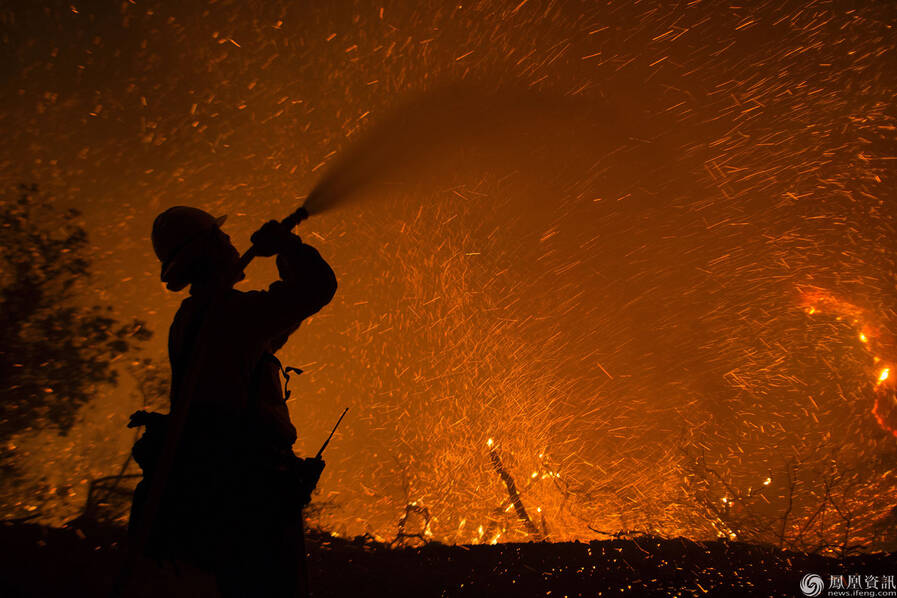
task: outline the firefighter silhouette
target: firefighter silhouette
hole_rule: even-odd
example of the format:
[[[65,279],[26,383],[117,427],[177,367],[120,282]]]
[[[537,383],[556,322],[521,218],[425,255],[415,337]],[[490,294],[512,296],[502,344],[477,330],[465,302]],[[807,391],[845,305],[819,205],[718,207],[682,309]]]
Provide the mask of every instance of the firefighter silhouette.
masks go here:
[[[291,452],[297,431],[291,422],[281,381],[282,366],[274,355],[301,323],[330,302],[337,288],[336,275],[316,250],[275,220],[264,224],[251,238],[257,257],[275,256],[280,278],[263,291],[240,292],[233,285],[244,277],[239,253],[221,227],[225,220],[193,207],[177,206],[158,215],[151,230],[153,247],[161,265],[161,278],[173,292],[190,288],[176,315],[168,336],[172,376],[170,414],[136,412],[129,426],[146,426],[146,431],[132,453],[144,471],[144,479],[137,488],[129,528],[144,554],[160,559],[190,563],[215,574],[222,596],[302,596],[306,591],[303,581],[304,547],[301,535],[301,511],[323,468],[321,459],[299,459]]]

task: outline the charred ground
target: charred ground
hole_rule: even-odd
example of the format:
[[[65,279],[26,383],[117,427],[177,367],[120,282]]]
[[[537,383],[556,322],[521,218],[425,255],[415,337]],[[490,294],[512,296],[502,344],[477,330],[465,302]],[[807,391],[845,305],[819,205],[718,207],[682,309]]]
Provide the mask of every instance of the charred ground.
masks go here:
[[[694,542],[684,538],[668,539],[646,536],[581,543],[513,543],[492,545],[450,546],[435,543],[417,548],[392,548],[365,538],[346,540],[313,530],[308,537],[313,592],[316,597],[371,596],[468,597],[491,596],[739,596],[799,596],[799,581],[805,574],[816,573],[828,582],[829,575],[894,575],[894,554],[856,555],[840,559],[737,542]],[[75,527],[55,528],[25,523],[4,523],[0,528],[0,541],[5,553],[0,565],[0,594],[7,597],[106,596],[121,563],[124,529],[115,526],[87,529]],[[214,595],[212,581],[199,573],[147,565],[143,573],[147,582],[141,584],[145,596],[185,596]]]

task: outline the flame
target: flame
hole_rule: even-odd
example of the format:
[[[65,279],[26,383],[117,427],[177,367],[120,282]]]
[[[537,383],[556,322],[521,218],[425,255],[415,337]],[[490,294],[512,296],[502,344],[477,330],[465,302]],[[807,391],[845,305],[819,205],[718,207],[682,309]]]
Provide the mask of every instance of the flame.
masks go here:
[[[897,438],[897,405],[891,383],[886,384],[890,376],[890,366],[881,367],[878,365],[888,361],[881,356],[886,353],[892,357],[897,353],[894,340],[890,335],[882,332],[882,327],[877,325],[874,317],[861,308],[853,304],[839,299],[824,291],[817,289],[811,292],[804,293],[802,299],[805,311],[810,315],[824,313],[835,316],[836,321],[848,321],[859,329],[857,333],[859,339],[870,356],[873,364],[879,368],[871,375],[876,393],[872,413],[880,427]]]

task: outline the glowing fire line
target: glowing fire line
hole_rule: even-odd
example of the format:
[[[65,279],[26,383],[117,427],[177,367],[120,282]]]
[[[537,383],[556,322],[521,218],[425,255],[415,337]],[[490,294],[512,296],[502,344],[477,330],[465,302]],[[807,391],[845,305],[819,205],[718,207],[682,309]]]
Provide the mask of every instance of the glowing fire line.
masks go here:
[[[871,356],[876,367],[874,376],[875,402],[872,409],[872,414],[881,428],[897,438],[897,396],[894,383],[890,375],[892,359],[885,359],[883,355],[895,355],[894,339],[888,334],[882,332],[882,328],[862,309],[850,303],[838,299],[829,293],[821,290],[815,290],[802,295],[802,305],[808,315],[829,314],[834,315],[838,321],[848,321],[858,329],[858,338]]]

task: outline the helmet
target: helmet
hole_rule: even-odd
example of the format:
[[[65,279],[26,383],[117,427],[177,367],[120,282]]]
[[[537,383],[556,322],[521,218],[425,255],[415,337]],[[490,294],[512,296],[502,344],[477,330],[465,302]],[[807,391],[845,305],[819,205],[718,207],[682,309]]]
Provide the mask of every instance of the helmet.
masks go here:
[[[204,233],[219,227],[225,222],[227,216],[215,217],[201,209],[185,206],[175,206],[158,215],[154,221],[151,238],[154,250],[162,264],[161,273],[162,281],[168,282],[169,276],[177,263],[177,258],[183,249],[198,238]]]

